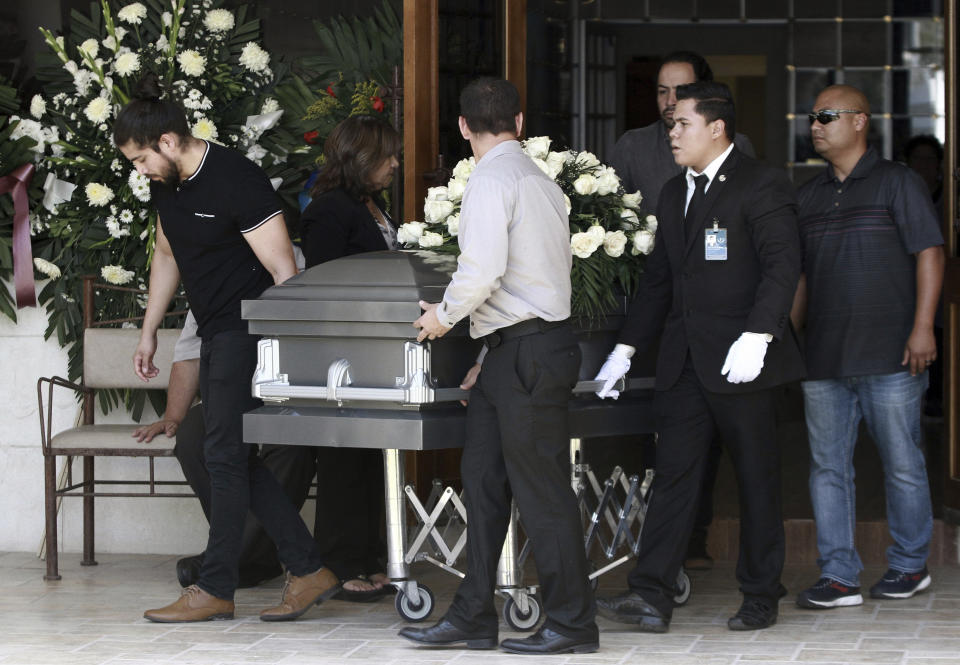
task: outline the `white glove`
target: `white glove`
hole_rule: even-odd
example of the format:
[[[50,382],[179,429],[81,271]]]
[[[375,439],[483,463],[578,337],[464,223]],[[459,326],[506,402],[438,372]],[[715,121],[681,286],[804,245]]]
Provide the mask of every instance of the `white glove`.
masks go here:
[[[752,381],[758,377],[763,367],[765,354],[768,343],[773,337],[768,334],[744,332],[730,347],[721,371],[721,375],[726,375],[729,383],[744,383]]]
[[[599,398],[611,397],[616,400],[620,393],[612,387],[629,371],[631,364],[631,358],[635,350],[632,346],[618,343],[609,355],[594,380],[605,382],[602,388],[596,393]]]

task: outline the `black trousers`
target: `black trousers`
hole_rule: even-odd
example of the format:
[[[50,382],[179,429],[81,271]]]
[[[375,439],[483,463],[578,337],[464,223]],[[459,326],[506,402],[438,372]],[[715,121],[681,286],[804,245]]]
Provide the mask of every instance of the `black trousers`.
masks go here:
[[[383,536],[382,517],[384,512],[382,454],[380,450],[346,449],[266,444],[261,446],[260,459],[279,483],[291,503],[299,509],[307,499],[315,474],[318,480],[314,534],[323,562],[343,581],[383,571],[386,548]],[[190,412],[178,430],[175,453],[186,479],[196,494],[209,522],[210,480],[204,461],[203,448],[204,431],[202,417],[196,420],[194,411],[199,405]],[[276,546],[253,514],[248,514],[243,530],[239,568],[239,580],[260,580],[280,574],[281,569]]]
[[[317,490],[317,506],[314,532],[325,564],[343,581],[385,571],[386,547],[383,526],[383,518],[385,507],[383,472],[383,452],[378,449],[316,447],[315,451],[318,483]]]
[[[497,565],[509,523],[512,497],[516,500],[523,528],[531,544],[539,580],[546,619],[545,626],[569,637],[596,637],[595,606],[589,583],[578,504],[570,485],[568,402],[580,368],[580,350],[568,325],[509,340],[487,352],[480,376],[470,395],[467,413],[467,436],[462,459],[462,477],[468,521],[467,572],[445,617],[461,629],[486,634],[497,634],[498,619],[494,604]]]
[[[242,414],[260,405],[250,394],[250,383],[256,364],[257,338],[242,331],[226,331],[204,340],[201,348],[200,381],[205,433],[203,454],[210,481],[209,506],[209,535],[198,583],[202,589],[219,598],[232,599],[238,584],[242,535],[248,511],[252,512],[265,528],[278,549],[280,559],[292,574],[299,576],[315,571],[323,565],[319,551],[297,510],[260,458],[257,446],[243,443]]]
[[[740,549],[736,575],[744,596],[776,603],[783,591],[780,581],[785,555],[781,502],[779,450],[777,446],[773,390],[734,394],[711,393],[701,386],[689,358],[677,383],[668,390],[657,393],[655,397],[659,434],[656,471],[650,504],[643,527],[637,564],[628,577],[628,585],[668,617],[672,615],[676,579],[683,561],[699,507],[698,499],[711,444],[718,432],[731,457],[739,487],[740,525]]]

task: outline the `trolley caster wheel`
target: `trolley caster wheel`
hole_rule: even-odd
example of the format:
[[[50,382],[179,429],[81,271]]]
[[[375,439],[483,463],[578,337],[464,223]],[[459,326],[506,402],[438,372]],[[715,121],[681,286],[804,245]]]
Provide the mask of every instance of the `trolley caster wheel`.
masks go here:
[[[418,585],[418,598],[412,599],[402,590],[398,590],[395,600],[395,606],[398,613],[402,618],[409,622],[421,622],[428,618],[432,611],[434,603],[434,596],[430,589],[423,585]]]
[[[519,608],[513,597],[508,597],[505,602],[503,608],[503,617],[505,622],[514,630],[520,632],[524,632],[532,630],[539,622],[541,617],[541,607],[539,602],[534,595],[528,595],[527,600],[527,613],[522,613]]]
[[[691,593],[691,581],[686,571],[681,568],[677,578],[675,593],[673,601],[676,606],[682,606],[689,600]]]

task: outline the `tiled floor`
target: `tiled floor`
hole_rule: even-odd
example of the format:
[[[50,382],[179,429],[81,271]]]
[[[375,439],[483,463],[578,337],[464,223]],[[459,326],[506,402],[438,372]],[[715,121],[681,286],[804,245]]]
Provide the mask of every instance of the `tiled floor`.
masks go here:
[[[0,553],[0,665],[101,665],[269,663],[296,664],[374,663],[381,665],[452,663],[459,665],[544,662],[560,664],[662,664],[727,665],[733,663],[890,663],[916,665],[960,664],[960,566],[936,567],[931,590],[910,600],[884,603],[867,600],[862,607],[822,612],[801,611],[793,604],[792,594],[816,579],[815,568],[791,566],[784,577],[792,596],[783,600],[778,625],[755,633],[731,633],[725,621],[739,603],[730,563],[709,572],[693,573],[693,595],[687,606],[677,610],[668,635],[644,635],[600,619],[601,651],[585,656],[523,657],[503,653],[417,648],[395,636],[402,625],[390,597],[370,605],[329,601],[293,623],[265,624],[256,619],[258,610],[273,604],[280,597],[279,579],[253,590],[238,591],[237,620],[188,625],[157,625],[140,618],[142,611],[174,600],[179,592],[173,573],[174,558],[165,556],[100,555],[100,566],[81,568],[78,554],[61,557],[62,582],[43,582],[43,563],[27,553]],[[431,587],[438,597],[434,618],[448,605],[457,579],[428,565],[417,566],[414,577]],[[624,576],[616,570],[602,578],[600,593],[616,591]],[[868,584],[883,571],[870,568],[864,578]],[[500,637],[513,635],[503,628]]]

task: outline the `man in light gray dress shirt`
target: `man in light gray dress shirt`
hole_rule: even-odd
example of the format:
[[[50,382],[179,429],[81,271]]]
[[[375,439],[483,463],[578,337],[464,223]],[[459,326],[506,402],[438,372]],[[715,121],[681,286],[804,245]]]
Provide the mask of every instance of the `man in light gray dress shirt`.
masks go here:
[[[461,92],[459,127],[464,138],[470,142],[477,163],[466,188],[461,207],[458,268],[440,304],[420,302],[425,312],[413,325],[420,329],[418,341],[440,337],[459,321],[469,316],[471,337],[484,339],[486,355],[468,374],[462,387],[471,389],[462,470],[468,528],[468,572],[444,618],[431,628],[404,628],[399,635],[422,645],[466,644],[467,648],[492,648],[497,644],[498,618],[493,600],[497,566],[510,518],[511,499],[515,499],[536,560],[546,619],[539,631],[524,639],[505,639],[500,647],[509,652],[539,654],[594,652],[599,646],[593,595],[590,588],[577,500],[569,484],[567,405],[579,371],[580,351],[569,324],[571,255],[567,212],[561,189],[524,154],[517,139],[523,121],[517,89],[505,80],[488,78],[473,81]]]

